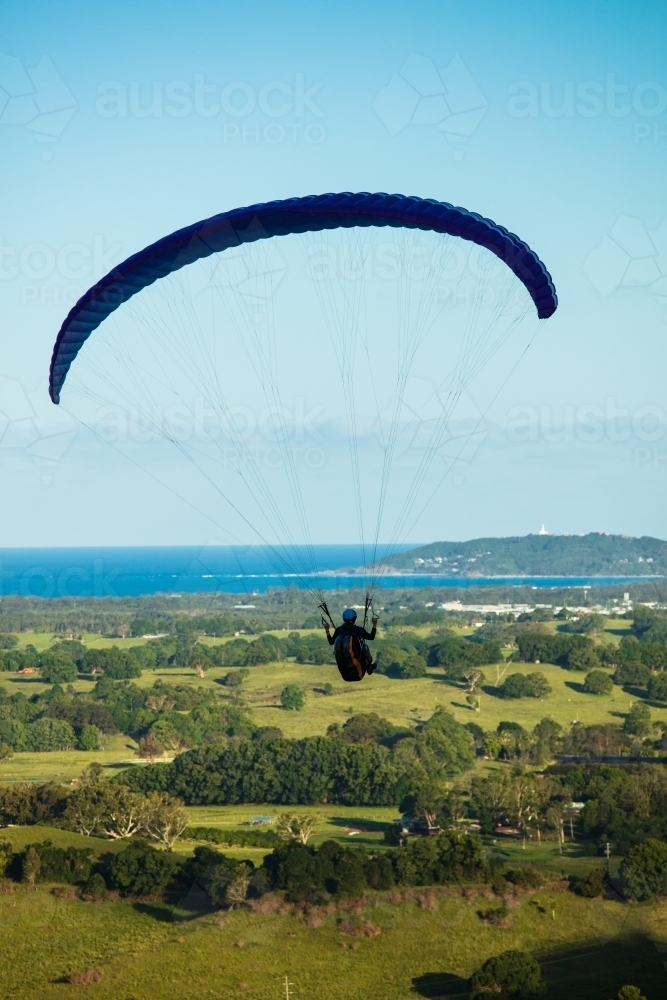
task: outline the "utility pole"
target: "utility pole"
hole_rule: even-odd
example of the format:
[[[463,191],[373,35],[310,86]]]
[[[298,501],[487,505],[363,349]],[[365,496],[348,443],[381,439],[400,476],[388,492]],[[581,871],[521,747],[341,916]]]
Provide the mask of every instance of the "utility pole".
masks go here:
[[[289,1000],[293,995],[291,988],[294,985],[290,983],[287,974],[284,978],[285,1000]]]
[[[610,871],[610,844],[607,840],[605,846],[606,868],[607,874],[609,877]]]

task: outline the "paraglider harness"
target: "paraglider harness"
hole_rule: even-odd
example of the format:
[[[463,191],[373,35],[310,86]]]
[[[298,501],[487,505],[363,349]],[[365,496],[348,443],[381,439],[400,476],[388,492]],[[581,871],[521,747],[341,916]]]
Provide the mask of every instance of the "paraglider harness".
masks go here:
[[[375,668],[372,654],[365,641],[366,637],[373,638],[366,630],[366,626],[368,615],[373,599],[367,595],[365,600],[364,623],[362,628],[353,623],[336,626],[324,601],[318,606],[322,613],[322,624],[328,630],[329,625],[334,628],[333,642],[334,654],[337,666],[342,677],[347,682],[360,682],[366,674],[372,673]]]

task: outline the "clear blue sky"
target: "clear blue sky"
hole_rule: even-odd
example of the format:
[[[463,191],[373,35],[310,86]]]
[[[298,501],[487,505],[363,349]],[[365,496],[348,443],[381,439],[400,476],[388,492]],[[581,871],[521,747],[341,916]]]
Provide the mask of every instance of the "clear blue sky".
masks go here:
[[[489,411],[485,439],[455,483],[448,482],[414,540],[528,533],[544,524],[553,532],[600,530],[667,537],[664,502],[667,469],[667,222],[667,108],[667,8],[663,2],[476,0],[408,3],[228,2],[26,3],[5,7],[0,47],[1,161],[0,388],[0,545],[50,545],[203,543],[212,537],[209,523],[66,420],[55,424],[44,387],[53,339],[71,303],[104,269],[180,226],[238,205],[296,195],[344,190],[393,191],[452,202],[486,215],[521,235],[550,267],[561,305]],[[467,133],[459,142],[435,124],[406,123],[402,99],[413,85],[428,89],[430,59],[434,72],[452,67],[449,92],[482,115],[451,124]],[[333,540],[345,541],[345,524],[334,524]],[[398,74],[398,92],[377,101]]]

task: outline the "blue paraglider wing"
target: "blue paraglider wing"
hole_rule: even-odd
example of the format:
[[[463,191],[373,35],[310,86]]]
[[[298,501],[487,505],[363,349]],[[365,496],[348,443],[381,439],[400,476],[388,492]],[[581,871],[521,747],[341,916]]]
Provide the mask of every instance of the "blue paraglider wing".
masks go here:
[[[557,309],[557,297],[550,275],[536,254],[519,238],[490,220],[447,203],[399,195],[360,193],[340,193],[289,199],[235,209],[196,223],[169,235],[125,260],[89,289],[72,308],[61,327],[52,354],[49,389],[52,401],[58,404],[62,387],[70,367],[87,338],[113,311],[139,291],[175,271],[202,258],[245,243],[278,236],[340,228],[377,227],[413,228],[457,236],[486,248],[504,262],[524,285],[532,298],[539,318],[549,318]]]

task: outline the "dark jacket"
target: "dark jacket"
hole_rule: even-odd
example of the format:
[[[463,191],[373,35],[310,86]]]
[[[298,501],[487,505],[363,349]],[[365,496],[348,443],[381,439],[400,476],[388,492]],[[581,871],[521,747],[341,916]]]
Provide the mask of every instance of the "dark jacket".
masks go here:
[[[370,632],[361,626],[351,623],[346,622],[336,628],[333,634],[327,633],[328,642],[332,646],[339,635],[353,634],[360,639],[372,641],[376,636],[376,627],[374,626]]]

